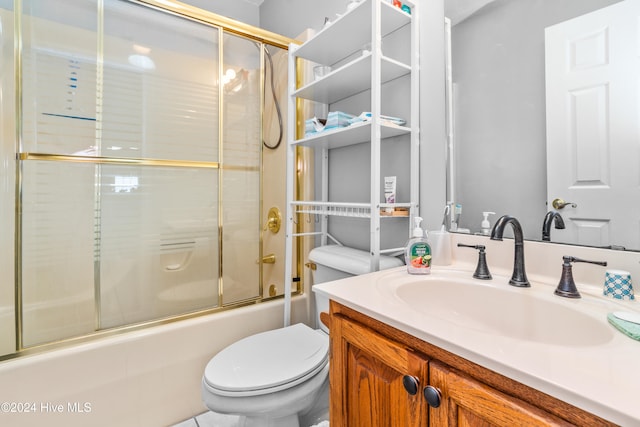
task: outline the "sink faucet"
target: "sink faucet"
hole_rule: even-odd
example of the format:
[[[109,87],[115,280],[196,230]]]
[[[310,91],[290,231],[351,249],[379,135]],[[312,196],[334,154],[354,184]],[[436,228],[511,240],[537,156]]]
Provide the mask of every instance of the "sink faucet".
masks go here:
[[[551,223],[555,221],[555,229],[565,229],[565,225],[562,217],[559,212],[555,211],[549,211],[545,216],[543,223],[542,230],[542,241],[550,241],[550,235]]]
[[[489,270],[486,259],[486,255],[485,251],[486,247],[483,245],[470,245],[459,243],[458,242],[457,246],[471,248],[479,250],[479,254],[477,266],[475,271],[473,275],[474,278],[484,280],[491,280],[492,276]]]
[[[572,262],[578,262],[589,263],[603,266],[607,266],[607,261],[593,261],[581,259],[571,256],[563,256],[562,276],[554,293],[559,296],[571,298],[582,298],[575,284],[572,273]]]
[[[490,238],[494,240],[502,241],[504,229],[509,223],[513,228],[515,248],[514,255],[514,262],[513,273],[509,283],[510,284],[517,287],[531,287],[526,275],[524,259],[524,242],[522,228],[518,220],[515,218],[508,215],[504,215],[497,220],[492,230]]]

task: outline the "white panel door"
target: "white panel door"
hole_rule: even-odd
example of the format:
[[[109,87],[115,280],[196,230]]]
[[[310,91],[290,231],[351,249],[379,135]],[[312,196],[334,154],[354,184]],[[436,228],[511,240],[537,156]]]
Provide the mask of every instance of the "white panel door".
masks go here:
[[[545,32],[547,131],[547,201],[550,210],[554,199],[559,198],[576,204],[560,210],[566,225],[566,230],[552,230],[551,241],[570,242],[596,246],[620,245],[630,248],[640,248],[640,109],[640,34],[638,29],[640,20],[640,0],[626,0],[616,4],[548,28]]]

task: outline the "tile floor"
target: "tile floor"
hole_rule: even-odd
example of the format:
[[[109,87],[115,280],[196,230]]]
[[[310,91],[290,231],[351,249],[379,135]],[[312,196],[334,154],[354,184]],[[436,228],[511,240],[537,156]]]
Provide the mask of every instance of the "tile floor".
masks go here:
[[[219,414],[209,411],[175,425],[172,427],[238,427],[239,416]]]
[[[239,417],[237,416],[219,414],[209,411],[175,425],[171,427],[238,427],[239,423]],[[311,427],[329,427],[329,421],[322,421]],[[328,413],[326,415],[328,418]]]

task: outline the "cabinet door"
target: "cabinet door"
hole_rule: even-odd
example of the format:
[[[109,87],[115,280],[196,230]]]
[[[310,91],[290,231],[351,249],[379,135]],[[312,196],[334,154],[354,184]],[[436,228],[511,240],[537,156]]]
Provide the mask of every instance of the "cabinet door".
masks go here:
[[[334,315],[331,322],[331,349],[332,353],[330,378],[331,396],[331,425],[355,427],[384,427],[427,426],[428,408],[422,394],[422,389],[426,384],[428,369],[428,362],[407,348],[378,334],[364,326]],[[416,394],[410,394],[404,386],[405,376],[416,381]]]
[[[441,402],[439,408],[430,407],[430,426],[446,426],[479,427],[502,426],[507,427],[524,426],[528,427],[541,426],[565,426],[572,425],[520,400],[504,394],[482,383],[461,374],[440,363],[431,362],[429,371],[431,386],[437,388],[441,394]]]

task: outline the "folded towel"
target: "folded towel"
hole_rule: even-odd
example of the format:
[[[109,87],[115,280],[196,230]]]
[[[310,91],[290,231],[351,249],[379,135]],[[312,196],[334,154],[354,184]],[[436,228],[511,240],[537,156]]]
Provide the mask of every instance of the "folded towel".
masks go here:
[[[381,122],[387,124],[402,126],[406,124],[406,120],[400,118],[389,116],[384,115],[380,115]],[[370,121],[372,120],[372,112],[364,112],[360,114],[360,115],[349,120],[349,124],[353,124]]]
[[[323,421],[313,426],[310,427],[329,427],[329,421]]]
[[[350,114],[339,111],[335,111],[333,112],[329,112],[324,130],[328,130],[336,128],[344,127],[349,126],[350,120],[354,118],[354,116]]]
[[[315,117],[305,120],[305,136],[309,136],[317,134],[324,131],[350,126],[350,120],[354,118],[354,116],[350,114],[339,111],[329,112],[326,120]]]
[[[640,325],[635,323],[623,320],[616,317],[613,313],[609,313],[607,316],[608,321],[617,329],[626,335],[635,340],[640,340]]]
[[[319,119],[314,116],[314,117],[305,121],[305,136],[309,136],[317,133],[323,131],[326,123],[326,119]]]

